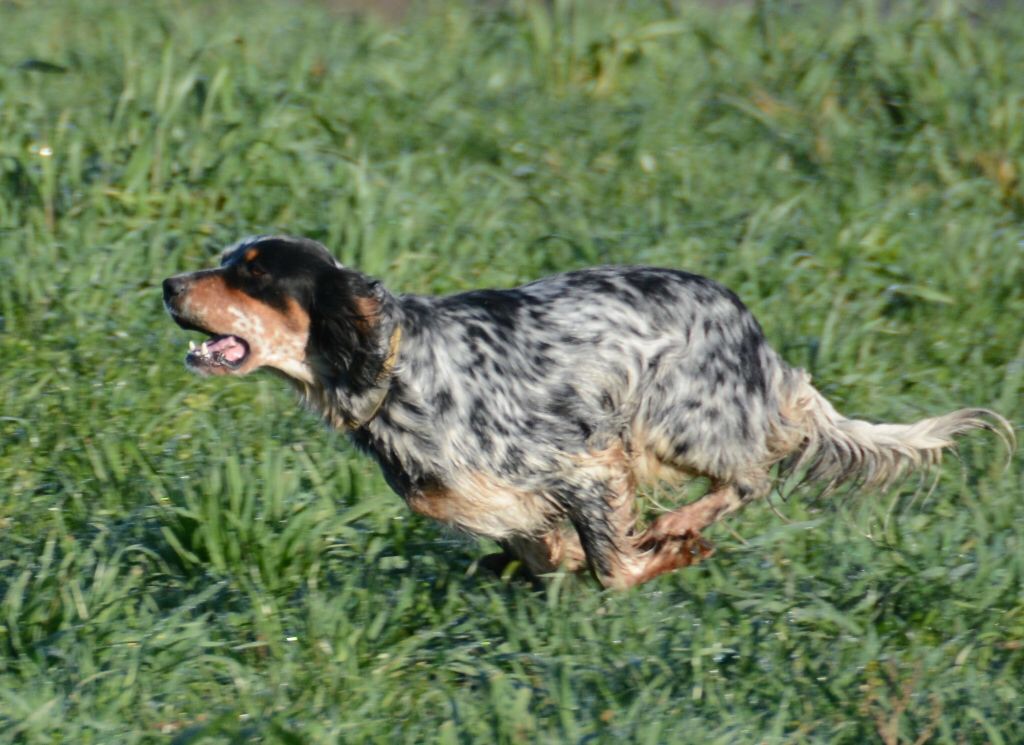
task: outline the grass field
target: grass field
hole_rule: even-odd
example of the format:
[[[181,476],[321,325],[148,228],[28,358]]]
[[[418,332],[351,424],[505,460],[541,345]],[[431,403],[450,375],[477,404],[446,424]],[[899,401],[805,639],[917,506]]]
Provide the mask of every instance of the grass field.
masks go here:
[[[804,494],[752,507],[712,534],[719,551],[709,562],[621,594],[581,579],[557,578],[543,591],[471,571],[487,549],[411,515],[342,436],[325,432],[277,379],[198,380],[182,368],[186,336],[163,314],[158,283],[168,274],[209,264],[222,246],[245,234],[278,231],[312,236],[401,292],[440,292],[517,283],[555,271],[603,262],[651,263],[705,273],[736,289],[760,318],[771,342],[847,414],[898,422],[978,404],[1024,423],[1024,13],[975,12],[958,3],[844,3],[839,11],[767,1],[718,9],[672,3],[515,2],[433,7],[395,26],[351,19],[319,4],[0,1],[0,742],[39,743],[473,743],[1021,742],[1024,732],[1024,456],[1010,463],[994,437],[969,436],[930,496],[911,482],[897,491],[821,501]]]

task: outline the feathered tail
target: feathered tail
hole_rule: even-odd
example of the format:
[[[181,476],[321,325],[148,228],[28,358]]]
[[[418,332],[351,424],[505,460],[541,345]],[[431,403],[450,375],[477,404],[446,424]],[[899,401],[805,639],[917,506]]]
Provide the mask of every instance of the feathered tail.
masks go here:
[[[792,371],[798,374],[785,415],[803,441],[796,451],[782,463],[783,473],[804,473],[802,482],[826,482],[826,492],[846,481],[870,486],[889,486],[912,471],[929,469],[941,463],[943,451],[955,446],[955,437],[971,430],[982,429],[996,433],[1011,455],[1016,447],[1016,439],[1012,425],[1001,414],[982,408],[963,409],[940,416],[928,418],[909,424],[877,424],[843,417],[810,383],[809,375],[802,371]]]

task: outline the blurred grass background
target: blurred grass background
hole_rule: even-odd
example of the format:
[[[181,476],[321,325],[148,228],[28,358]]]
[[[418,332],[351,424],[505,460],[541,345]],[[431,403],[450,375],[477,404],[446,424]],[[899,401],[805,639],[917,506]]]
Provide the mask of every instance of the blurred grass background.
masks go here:
[[[399,292],[437,292],[510,285],[556,271],[603,262],[651,263],[705,273],[736,289],[760,318],[771,341],[847,414],[897,422],[973,404],[996,408],[1020,426],[1024,358],[1024,16],[1008,7],[954,2],[697,4],[670,2],[505,2],[419,5],[386,21],[339,12],[336,3],[0,2],[0,741],[27,743],[372,742],[1018,742],[1024,727],[1023,458],[1009,466],[993,437],[969,437],[932,494],[911,504],[915,487],[824,504],[803,499],[750,508],[717,533],[714,559],[625,594],[606,593],[585,581],[557,579],[543,592],[472,572],[472,561],[486,550],[411,515],[342,436],[325,432],[276,379],[198,380],[181,367],[186,337],[163,314],[158,283],[165,275],[210,264],[221,247],[244,234],[277,231],[313,236]]]

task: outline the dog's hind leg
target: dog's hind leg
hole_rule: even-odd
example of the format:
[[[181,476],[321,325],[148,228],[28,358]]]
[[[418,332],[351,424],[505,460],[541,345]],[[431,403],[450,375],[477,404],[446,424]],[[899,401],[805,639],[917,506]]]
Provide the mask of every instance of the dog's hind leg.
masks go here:
[[[621,444],[576,457],[570,478],[551,484],[547,491],[559,505],[562,513],[575,530],[581,552],[594,575],[607,587],[622,589],[646,582],[665,572],[689,565],[710,554],[710,547],[698,536],[676,536],[645,546],[638,544],[636,532],[635,490],[636,484],[632,461]]]
[[[668,541],[694,539],[705,529],[727,515],[740,509],[749,502],[768,495],[771,483],[767,476],[750,479],[713,482],[711,490],[696,501],[661,515],[637,538],[637,544],[642,550],[656,547]]]
[[[568,516],[576,530],[589,567],[604,586],[616,589],[625,589],[648,581],[666,572],[691,565],[711,554],[711,547],[696,533],[684,535],[672,535],[656,541],[652,540],[642,544],[635,533],[634,494],[622,495],[595,485],[595,490],[577,492]]]

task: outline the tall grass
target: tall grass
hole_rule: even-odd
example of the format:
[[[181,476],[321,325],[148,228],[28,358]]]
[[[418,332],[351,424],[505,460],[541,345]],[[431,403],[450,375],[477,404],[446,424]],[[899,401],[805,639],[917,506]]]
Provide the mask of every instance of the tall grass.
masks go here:
[[[865,742],[1014,742],[1024,728],[1024,514],[1021,457],[1007,467],[997,442],[970,437],[929,498],[911,503],[915,488],[827,503],[797,498],[778,506],[788,523],[758,504],[718,531],[714,559],[625,594],[610,594],[575,578],[557,578],[542,591],[475,572],[473,560],[486,550],[409,514],[370,465],[304,414],[276,380],[206,381],[187,376],[180,363],[185,339],[160,309],[160,278],[210,263],[222,246],[243,234],[278,231],[310,235],[400,292],[440,292],[513,283],[600,261],[660,264],[708,274],[736,289],[759,316],[771,341],[850,415],[900,421],[969,404],[992,406],[1019,424],[1024,373],[1024,18],[957,3],[842,3],[838,9],[767,1],[715,10],[681,3],[520,2],[429,6],[395,27],[333,13],[314,3],[81,2],[0,3],[0,739],[16,742]]]

